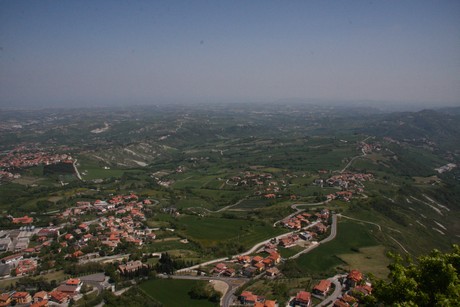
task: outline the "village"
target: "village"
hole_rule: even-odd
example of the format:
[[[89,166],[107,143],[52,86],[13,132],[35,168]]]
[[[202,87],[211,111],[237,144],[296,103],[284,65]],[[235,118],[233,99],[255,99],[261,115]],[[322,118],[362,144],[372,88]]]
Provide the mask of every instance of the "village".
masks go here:
[[[42,149],[36,144],[25,145],[19,146],[3,154],[0,159],[0,180],[10,180],[17,179],[21,177],[19,170],[22,169],[34,166],[43,165],[50,165],[62,163],[71,164],[75,162],[70,154],[62,154],[52,153],[46,150]]]
[[[98,259],[125,256],[130,255],[120,255],[117,248],[121,243],[139,247],[156,239],[155,230],[145,226],[145,213],[155,202],[147,198],[143,199],[133,193],[125,195],[114,195],[106,200],[84,201],[77,201],[74,206],[67,208],[56,214],[62,224],[45,227],[35,227],[33,218],[28,216],[10,217],[12,225],[17,225],[18,229],[0,231],[0,250],[7,254],[0,261],[0,278],[6,278],[37,275],[54,267],[55,259],[43,255],[43,251],[53,250],[54,254],[76,263],[87,263]],[[278,249],[288,249],[296,246],[304,251],[315,246],[330,233],[331,213],[328,209],[322,208],[312,212],[299,212],[282,220],[280,225],[291,232],[271,239],[251,253],[238,255],[228,261],[219,262],[193,270],[195,274],[218,278],[264,278],[273,279],[283,275],[278,266],[285,260]],[[66,304],[81,297],[81,290],[84,285],[92,292],[98,289],[93,289],[94,283],[87,283],[76,277],[66,280],[49,292],[36,292],[12,291],[3,293],[0,299],[0,306],[15,304],[27,306],[51,306],[57,304]],[[290,299],[290,306],[311,306],[311,295],[321,299],[326,298],[335,285],[329,280],[323,280],[309,292],[305,290]],[[152,270],[151,266],[139,260],[128,260],[118,265],[118,273],[122,276],[134,276],[139,272]],[[269,300],[244,290],[234,303],[253,306],[277,306],[276,302]],[[335,302],[335,306],[353,306],[358,300],[352,296],[352,292],[346,292]],[[354,183],[355,178],[370,178],[369,176],[345,175],[340,177],[332,177],[327,184],[333,184],[340,180]],[[371,291],[369,285],[362,282],[362,276],[359,272],[356,282],[361,285],[351,291]],[[101,276],[97,284],[100,289],[111,289],[107,276]],[[96,219],[83,221],[80,217],[96,214]],[[340,277],[344,285],[349,285],[351,277]],[[185,274],[183,269],[179,275]],[[343,289],[350,290],[349,286]]]
[[[40,257],[43,250],[51,250],[68,261],[85,263],[102,258],[120,255],[117,248],[121,243],[139,247],[156,239],[155,230],[145,226],[145,213],[154,202],[147,198],[140,200],[138,195],[131,193],[127,195],[115,195],[106,200],[80,201],[56,214],[60,224],[47,227],[34,227],[34,218],[27,215],[19,217],[8,216],[12,225],[16,225],[19,229],[0,231],[0,251],[8,254],[0,260],[0,278],[35,275],[52,268],[56,260]],[[301,248],[300,254],[314,247],[330,233],[331,213],[328,209],[322,208],[313,212],[301,211],[290,215],[279,222],[281,226],[288,229],[289,233],[271,239],[260,248],[250,253],[236,256],[230,260],[203,267],[196,273],[218,278],[276,278],[283,274],[278,267],[284,261],[278,249]],[[65,303],[79,298],[82,281],[77,278],[71,278],[47,293],[39,293],[15,292],[3,293],[0,299],[0,306],[7,306],[12,303],[36,306],[45,306]],[[326,196],[326,202],[337,199],[349,202],[353,195],[364,192],[364,181],[374,180],[372,174],[350,173],[345,172],[322,179],[315,180],[313,184],[321,187],[325,186],[338,188],[340,190]],[[285,179],[274,179],[272,174],[266,173],[259,174],[246,172],[241,176],[232,177],[224,182],[228,185],[248,186],[255,189],[255,195],[267,199],[276,198],[287,186]],[[291,306],[311,306],[311,295],[321,299],[326,298],[331,289],[337,286],[329,280],[323,280],[310,292],[303,290],[289,300]],[[66,155],[49,157],[39,155],[33,156],[25,155],[27,165],[18,164],[17,168],[44,163],[72,162],[71,157]],[[117,270],[120,275],[129,276],[143,270],[150,271],[151,266],[138,260],[130,260],[120,265]],[[277,306],[275,301],[268,300],[245,290],[238,299],[241,304],[259,306]],[[348,292],[335,301],[334,306],[355,306],[357,301],[349,290],[350,276],[340,278]],[[361,284],[354,291],[371,293],[370,286],[362,282],[362,275],[356,273],[353,278]],[[109,288],[108,278],[102,277],[100,281],[100,287]],[[89,221],[81,218],[89,215],[98,217]],[[9,160],[8,165],[20,162],[15,158]],[[291,194],[291,201],[295,199]]]
[[[0,251],[7,255],[0,259],[0,278],[6,279],[15,277],[36,275],[48,271],[54,267],[57,256],[71,263],[84,263],[105,256],[117,255],[116,248],[121,244],[129,244],[133,246],[141,246],[146,242],[155,240],[156,234],[142,224],[145,220],[144,209],[153,203],[148,199],[139,202],[139,196],[132,194],[114,196],[107,201],[97,200],[92,203],[85,201],[77,202],[75,206],[61,212],[55,216],[63,222],[60,226],[33,227],[34,218],[26,216],[11,218],[11,222],[21,228],[0,231]],[[0,295],[0,306],[8,306],[13,303],[17,305],[34,303],[30,306],[45,306],[65,303],[72,299],[78,299],[83,282],[77,278],[70,278],[48,293],[33,293],[11,291]],[[131,261],[118,268],[119,274],[124,275],[141,269],[150,267],[137,261]],[[100,217],[91,221],[79,221],[79,217],[90,212],[94,213]],[[107,283],[108,277],[102,277],[99,287],[108,288],[112,287]],[[53,257],[47,252],[52,251]]]

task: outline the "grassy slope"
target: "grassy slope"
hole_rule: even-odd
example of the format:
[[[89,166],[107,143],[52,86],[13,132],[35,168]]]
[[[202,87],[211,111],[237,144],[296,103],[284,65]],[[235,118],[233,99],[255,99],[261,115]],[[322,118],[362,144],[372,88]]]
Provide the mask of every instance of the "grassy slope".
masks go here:
[[[320,246],[311,252],[300,257],[299,257],[297,261],[304,271],[315,274],[331,271],[334,267],[344,265],[344,262],[337,255],[344,254],[357,253],[356,250],[363,247],[374,246],[378,245],[378,243],[371,234],[368,227],[355,222],[341,221],[338,226],[338,236],[332,241]]]
[[[195,216],[183,216],[178,221],[180,232],[184,235],[189,237],[205,245],[209,246],[217,244],[222,241],[237,239],[239,243],[249,248],[256,243],[274,236],[283,232],[284,231],[269,225],[264,225],[247,220],[215,218],[211,217],[202,218]]]

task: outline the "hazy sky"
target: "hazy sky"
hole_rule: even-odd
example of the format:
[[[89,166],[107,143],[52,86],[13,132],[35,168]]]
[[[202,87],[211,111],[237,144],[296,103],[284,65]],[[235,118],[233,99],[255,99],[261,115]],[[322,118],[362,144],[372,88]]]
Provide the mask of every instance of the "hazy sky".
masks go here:
[[[0,106],[47,105],[138,104],[177,101],[275,101],[279,99],[366,100],[402,102],[422,102],[441,105],[460,105],[460,1],[423,0],[405,1],[289,1],[165,1],[41,1],[0,0]]]

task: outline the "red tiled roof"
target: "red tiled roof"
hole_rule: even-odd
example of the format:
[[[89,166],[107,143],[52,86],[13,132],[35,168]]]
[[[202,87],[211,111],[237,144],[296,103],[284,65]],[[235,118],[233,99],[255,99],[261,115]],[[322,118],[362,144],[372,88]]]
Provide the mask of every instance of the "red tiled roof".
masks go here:
[[[44,300],[42,300],[34,303],[29,306],[30,307],[44,307],[48,306],[48,300],[46,299]]]
[[[349,304],[338,299],[338,300],[335,301],[333,306],[336,307],[347,307],[351,306]]]
[[[315,290],[322,292],[327,292],[331,285],[331,282],[328,280],[322,280],[314,287],[314,291]]]
[[[259,269],[261,269],[265,267],[264,264],[260,263],[257,263],[253,265]]]
[[[4,293],[0,294],[0,302],[5,302],[9,300],[10,298],[10,294],[8,293]]]
[[[251,292],[247,291],[243,291],[241,294],[241,296],[245,298],[245,301],[252,301],[256,302],[258,297]]]
[[[347,278],[357,282],[362,280],[362,277],[363,279],[362,273],[357,270],[353,270],[348,274]]]
[[[264,259],[260,256],[255,256],[253,259],[254,262],[259,262],[263,260]]]
[[[29,295],[31,295],[27,292],[16,292],[11,296],[14,298],[24,298],[28,296]]]
[[[38,298],[36,299],[45,299],[48,295],[46,291],[40,291],[36,293],[35,293],[33,297],[34,299]]]
[[[55,301],[60,302],[67,298],[68,298],[68,294],[56,290],[49,293],[49,296]]]
[[[67,285],[78,285],[80,283],[80,279],[76,278],[70,278],[72,279],[68,279],[66,282]]]
[[[311,297],[311,293],[306,291],[300,291],[296,296],[296,301],[305,302],[305,303],[310,301]]]

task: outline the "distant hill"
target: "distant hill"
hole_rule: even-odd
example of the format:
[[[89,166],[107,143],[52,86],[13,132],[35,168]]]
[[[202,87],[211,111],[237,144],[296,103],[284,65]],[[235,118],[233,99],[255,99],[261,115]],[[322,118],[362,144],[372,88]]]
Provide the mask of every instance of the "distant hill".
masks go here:
[[[383,137],[387,136],[399,140],[418,140],[425,139],[434,142],[440,147],[444,149],[452,149],[457,148],[460,141],[460,108],[452,108],[452,112],[428,110],[424,110],[417,112],[412,112],[394,113],[376,117],[369,123],[368,127],[359,129],[362,132],[369,134]]]

